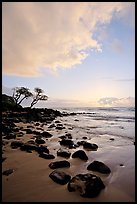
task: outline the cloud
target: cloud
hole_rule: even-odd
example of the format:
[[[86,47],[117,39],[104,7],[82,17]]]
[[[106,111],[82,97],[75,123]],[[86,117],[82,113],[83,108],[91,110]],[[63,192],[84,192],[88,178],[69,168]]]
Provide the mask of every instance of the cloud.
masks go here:
[[[133,107],[135,106],[135,98],[133,97],[122,98],[110,97],[105,97],[100,99],[99,99],[98,103],[102,106],[106,106],[121,107],[130,107],[128,106]]]
[[[114,81],[125,82],[131,82],[135,81],[135,78],[126,78],[124,79],[117,79]]]
[[[105,25],[109,23],[114,15],[121,15],[121,18],[125,17],[127,12],[131,11],[132,7],[130,6],[131,2],[66,2],[2,2],[2,44],[2,69],[3,73],[8,75],[29,76],[37,76],[41,74],[43,69],[49,69],[55,71],[59,68],[67,69],[73,67],[78,64],[81,64],[85,58],[89,55],[89,50],[93,49],[96,50],[101,51],[101,44],[99,44],[98,40],[93,37],[94,32],[96,28]]]

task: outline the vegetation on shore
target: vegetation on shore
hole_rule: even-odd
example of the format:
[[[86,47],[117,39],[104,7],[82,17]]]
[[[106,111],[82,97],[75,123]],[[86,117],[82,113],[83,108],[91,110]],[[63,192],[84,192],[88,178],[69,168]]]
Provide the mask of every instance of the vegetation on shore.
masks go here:
[[[2,110],[17,110],[22,108],[21,104],[24,100],[30,98],[31,96],[32,100],[29,108],[32,108],[34,105],[40,101],[46,101],[48,98],[49,97],[45,95],[43,90],[40,88],[34,88],[34,92],[32,93],[28,88],[22,87],[16,87],[14,88],[13,89],[13,95],[11,96],[5,95],[7,94],[2,94]]]

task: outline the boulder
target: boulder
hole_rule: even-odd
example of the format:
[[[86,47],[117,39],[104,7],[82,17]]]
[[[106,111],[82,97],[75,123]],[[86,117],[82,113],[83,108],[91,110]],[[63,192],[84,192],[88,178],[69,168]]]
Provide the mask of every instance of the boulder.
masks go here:
[[[22,146],[23,144],[23,142],[19,141],[13,141],[11,142],[11,146],[14,150],[15,149]]]
[[[84,143],[83,144],[83,148],[90,150],[95,150],[95,152],[98,148],[99,147],[95,144],[86,142]]]
[[[53,181],[59,184],[64,185],[68,183],[70,181],[71,177],[70,175],[65,173],[65,172],[57,170],[54,170],[49,176]]]
[[[98,196],[101,190],[105,188],[105,186],[100,177],[97,176],[93,174],[79,174],[75,176],[69,181],[69,182],[67,187],[69,192],[78,191],[82,197],[86,197],[91,198]]]
[[[56,157],[54,155],[46,153],[41,153],[40,152],[39,157],[41,157],[45,159],[54,159]]]
[[[59,168],[70,167],[70,163],[68,161],[64,160],[61,161],[51,162],[49,165],[50,168],[53,169]]]
[[[79,150],[77,151],[72,154],[72,158],[80,158],[82,160],[88,160],[88,158],[86,154],[83,150]]]
[[[40,154],[44,153],[48,153],[49,155],[49,149],[48,151],[47,146],[44,146],[42,145],[36,148],[38,149],[36,151]]]
[[[36,138],[35,141],[37,144],[44,144],[46,142],[44,140],[40,138]]]
[[[57,156],[66,157],[64,158],[69,158],[71,154],[68,150],[59,149],[57,152]]]
[[[45,131],[41,133],[42,136],[46,138],[49,138],[53,136],[53,135],[46,131]]]
[[[94,161],[88,165],[87,170],[90,170],[99,172],[105,174],[107,174],[111,172],[110,168],[103,163],[103,162],[98,161]]]

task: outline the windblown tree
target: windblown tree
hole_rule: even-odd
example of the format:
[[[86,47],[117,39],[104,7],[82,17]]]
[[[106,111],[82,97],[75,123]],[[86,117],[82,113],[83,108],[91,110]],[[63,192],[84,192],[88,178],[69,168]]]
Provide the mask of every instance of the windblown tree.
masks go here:
[[[13,96],[12,96],[15,102],[16,106],[21,104],[21,103],[23,100],[33,96],[33,95],[29,90],[28,88],[22,87],[17,87],[13,88]]]
[[[47,96],[43,94],[45,92],[43,90],[39,88],[36,88],[34,89],[35,93],[33,95],[33,101],[31,103],[30,107],[32,108],[38,101],[42,101],[43,100],[44,101],[48,99],[48,96]]]

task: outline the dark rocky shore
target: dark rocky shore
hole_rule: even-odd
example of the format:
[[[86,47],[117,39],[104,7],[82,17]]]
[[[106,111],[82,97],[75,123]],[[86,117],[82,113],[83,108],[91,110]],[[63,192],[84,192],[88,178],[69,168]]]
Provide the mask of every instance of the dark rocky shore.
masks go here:
[[[47,139],[53,137],[53,135],[47,131],[44,130],[43,127],[44,124],[49,124],[49,128],[55,128],[61,130],[64,128],[60,121],[56,120],[53,124],[52,122],[59,116],[60,117],[71,115],[77,115],[74,113],[62,113],[56,110],[50,109],[38,109],[23,108],[12,111],[6,111],[2,112],[2,143],[3,147],[8,144],[9,144],[12,149],[19,149],[28,153],[32,153],[33,151],[37,152],[39,157],[50,160],[55,159],[56,155],[51,154],[47,146],[46,145],[45,138]],[[89,174],[79,174],[73,177],[63,171],[58,170],[54,170],[49,176],[53,181],[59,184],[64,185],[68,183],[68,191],[79,191],[81,196],[86,197],[96,197],[105,186],[101,178],[93,174],[87,173]],[[76,158],[87,161],[88,157],[84,149],[90,151],[97,151],[98,147],[97,144],[93,144],[86,141],[87,137],[83,137],[83,140],[79,141],[76,144],[73,140],[71,134],[67,133],[59,137],[60,148],[57,152],[57,156],[63,157],[63,160],[52,162],[49,164],[49,168],[54,169],[62,168],[66,167],[70,167],[70,162],[64,159],[70,158],[70,156],[75,159]],[[108,174],[112,171],[106,165],[99,161],[95,161],[87,166],[87,170],[97,171],[104,174]],[[33,134],[32,138],[26,142],[23,142],[22,139],[24,134]],[[2,174],[7,176],[14,173],[14,169],[6,169]],[[28,125],[27,128],[19,127],[17,124],[20,123],[29,123],[32,125]],[[83,146],[83,150],[76,150],[71,156],[71,152],[67,149],[75,149],[81,146]],[[6,161],[6,157],[2,156],[2,162]],[[36,126],[38,131],[32,129]],[[4,154],[4,147],[3,149],[3,156]]]

